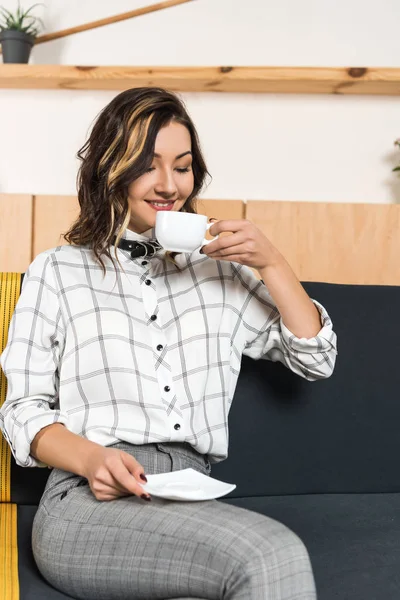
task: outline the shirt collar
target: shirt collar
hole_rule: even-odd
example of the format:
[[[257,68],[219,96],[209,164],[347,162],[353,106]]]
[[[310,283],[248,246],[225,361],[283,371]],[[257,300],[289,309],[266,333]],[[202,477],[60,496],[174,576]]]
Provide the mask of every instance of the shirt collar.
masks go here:
[[[147,241],[150,239],[154,239],[155,237],[155,229],[151,228],[146,231],[141,234],[140,234],[128,229],[126,229],[122,237],[125,239],[132,240],[143,241]]]
[[[155,228],[151,228],[140,234],[133,231],[129,229],[126,229],[122,237],[123,238],[128,240],[141,241],[146,242],[150,240],[155,239]],[[132,260],[129,255],[129,251],[123,251],[122,249],[118,249],[118,251],[123,257],[126,262],[130,262]],[[166,252],[162,247],[156,254],[153,258],[164,259]],[[142,258],[134,259],[137,260],[143,260],[143,256]]]
[[[151,228],[146,231],[140,234],[133,231],[129,229],[126,229],[122,237],[129,240],[146,241],[153,239],[155,239],[155,228]],[[177,266],[181,269],[185,267],[187,263],[188,255],[185,253],[179,253],[175,256],[174,261]],[[158,258],[163,259],[167,251],[161,248],[157,253],[154,258]],[[131,260],[128,254],[118,249],[128,263]]]

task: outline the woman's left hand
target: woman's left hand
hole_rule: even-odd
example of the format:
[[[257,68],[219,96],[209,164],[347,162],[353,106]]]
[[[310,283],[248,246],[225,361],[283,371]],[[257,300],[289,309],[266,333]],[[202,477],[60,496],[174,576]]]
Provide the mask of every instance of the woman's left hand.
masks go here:
[[[268,266],[276,264],[281,255],[264,234],[249,220],[220,220],[213,224],[209,230],[212,236],[216,236],[223,232],[232,232],[232,235],[220,237],[217,239],[202,247],[201,252],[214,259],[235,262],[260,270]]]

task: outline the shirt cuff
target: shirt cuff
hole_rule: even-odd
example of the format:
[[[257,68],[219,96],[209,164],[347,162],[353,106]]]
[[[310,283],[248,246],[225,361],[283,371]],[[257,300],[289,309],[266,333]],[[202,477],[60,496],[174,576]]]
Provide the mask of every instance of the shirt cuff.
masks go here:
[[[326,310],[319,302],[312,300],[319,312],[321,323],[321,329],[313,338],[299,338],[288,329],[283,322],[282,318],[280,318],[280,323],[283,341],[289,349],[299,352],[314,354],[320,352],[329,352],[333,351],[337,354],[336,334],[333,331],[332,326],[332,322]]]

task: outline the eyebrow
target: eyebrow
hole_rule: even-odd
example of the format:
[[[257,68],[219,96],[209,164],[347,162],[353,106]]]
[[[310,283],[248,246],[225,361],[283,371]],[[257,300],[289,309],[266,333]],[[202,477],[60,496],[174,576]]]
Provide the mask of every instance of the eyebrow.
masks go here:
[[[183,153],[176,156],[175,159],[176,160],[177,160],[189,154],[192,155],[192,153],[191,151],[187,151]],[[154,157],[159,158],[161,158],[161,155],[157,153],[154,153]]]

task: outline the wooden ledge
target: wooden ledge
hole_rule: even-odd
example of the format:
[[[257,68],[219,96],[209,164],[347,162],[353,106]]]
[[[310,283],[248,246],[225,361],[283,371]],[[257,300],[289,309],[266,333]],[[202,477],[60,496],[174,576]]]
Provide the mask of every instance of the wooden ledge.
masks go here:
[[[134,87],[149,86],[162,86],[174,91],[187,92],[291,93],[296,94],[348,94],[400,95],[400,68],[353,68],[286,67],[136,67],[102,66],[38,65],[0,64],[0,88],[21,89],[61,89],[122,90]]]

